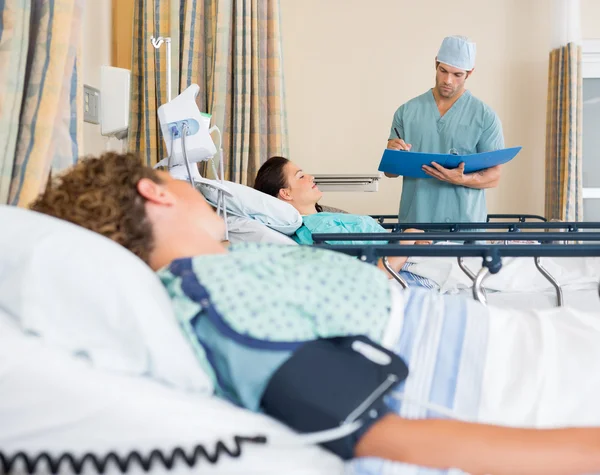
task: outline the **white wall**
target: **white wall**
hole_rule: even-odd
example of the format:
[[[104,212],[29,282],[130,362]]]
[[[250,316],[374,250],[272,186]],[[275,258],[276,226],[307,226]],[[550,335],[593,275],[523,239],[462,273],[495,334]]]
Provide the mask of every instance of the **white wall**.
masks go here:
[[[289,124],[291,158],[311,173],[354,172],[375,172],[386,142],[393,113],[400,104],[430,88],[434,82],[434,58],[442,38],[450,34],[468,35],[477,42],[478,52],[476,72],[467,82],[471,91],[495,109],[503,122],[507,146],[523,145],[523,150],[513,162],[505,166],[502,181],[498,189],[488,192],[489,212],[525,212],[544,214],[544,154],[548,59],[551,18],[547,0],[505,0],[501,1],[459,0],[450,3],[439,0],[377,0],[367,4],[360,0],[281,0],[284,64]],[[401,180],[383,178],[378,193],[327,193],[321,203],[342,207],[356,213],[396,213],[401,189]]]
[[[581,0],[582,26],[582,35],[584,39],[600,39],[600,0]]]
[[[544,159],[548,45],[551,21],[548,0],[456,0],[450,4],[441,0],[376,0],[367,4],[359,0],[281,0],[284,66],[292,159],[312,173],[352,172],[375,172],[387,137],[393,113],[400,104],[432,87],[434,79],[433,59],[442,38],[449,34],[464,34],[474,38],[478,47],[477,71],[468,81],[469,89],[496,110],[503,122],[507,146],[522,145],[524,149],[514,161],[506,166],[500,188],[488,192],[489,211],[494,212],[521,212],[544,213]],[[111,0],[86,1],[83,37],[83,83],[99,88],[101,65],[111,62]],[[396,213],[401,189],[401,181],[383,178],[378,193],[328,193],[322,202],[360,213]],[[583,38],[600,38],[600,0],[581,0]],[[84,123],[83,154],[98,154],[106,149],[106,141],[97,125]]]
[[[111,64],[111,0],[88,0],[85,5],[83,29],[82,64],[83,70],[82,83],[100,89],[100,66]],[[105,151],[107,139],[100,134],[100,126],[88,123],[83,123],[83,143],[80,149],[82,155],[93,155],[100,154]]]

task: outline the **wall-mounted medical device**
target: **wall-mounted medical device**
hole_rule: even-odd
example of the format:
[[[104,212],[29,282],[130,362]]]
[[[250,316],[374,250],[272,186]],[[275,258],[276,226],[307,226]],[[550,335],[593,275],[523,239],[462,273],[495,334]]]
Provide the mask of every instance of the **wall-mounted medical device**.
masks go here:
[[[130,90],[131,74],[130,70],[108,66],[101,66],[100,93],[100,117],[101,135],[123,139],[127,137],[129,126],[130,102]]]
[[[196,103],[196,98],[199,91],[199,85],[192,84],[179,95],[170,101],[160,106],[158,110],[158,115],[162,133],[169,156],[160,163],[165,166],[184,165],[186,157],[191,164],[209,160],[217,154],[217,149],[210,135],[210,116],[201,113]],[[185,141],[185,151],[183,146]]]

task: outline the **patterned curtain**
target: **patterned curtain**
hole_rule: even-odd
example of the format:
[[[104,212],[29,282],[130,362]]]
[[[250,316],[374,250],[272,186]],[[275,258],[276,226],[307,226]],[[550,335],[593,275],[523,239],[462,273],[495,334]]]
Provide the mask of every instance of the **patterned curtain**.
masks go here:
[[[80,62],[81,29],[84,0],[48,0],[44,1],[2,0],[0,4],[0,70],[2,74],[0,90],[0,204],[25,206],[35,199],[44,186],[51,171],[64,169],[76,162],[82,131],[80,112],[82,108],[82,96],[80,84]]]
[[[283,80],[279,0],[171,0],[169,4],[164,0],[145,0],[137,5],[133,63],[133,92],[130,150],[141,152],[150,165],[165,156],[156,118],[156,107],[164,102],[164,77],[158,82],[152,78],[165,75],[164,47],[156,61],[148,37],[173,34],[175,22],[168,21],[169,12],[175,11],[174,2],[179,6],[179,12],[177,36],[173,36],[174,50],[179,52],[172,65],[179,64],[179,69],[173,71],[173,79],[179,86],[177,93],[194,83],[200,86],[198,104],[201,110],[212,114],[212,124],[217,125],[222,133],[226,176],[229,180],[251,185],[261,164],[272,155],[288,155],[288,142]]]
[[[583,217],[582,170],[582,95],[581,46],[570,42],[567,46],[555,49],[550,53],[546,142],[546,195],[545,214],[547,218],[565,221],[581,221]]]
[[[157,112],[159,106],[167,101],[166,86],[167,69],[166,64],[166,45],[162,46],[157,50],[151,45],[150,37],[170,37],[170,6],[168,1],[154,0],[141,0],[135,2],[133,32],[131,84],[130,127],[128,138],[128,150],[139,153],[148,165],[152,166],[165,156],[165,150],[158,123]]]
[[[223,0],[219,2],[215,47],[215,64],[213,84],[212,113],[218,126],[222,124],[226,169],[226,174],[229,180],[252,185],[259,167],[265,160],[274,155],[288,156],[288,138],[283,77],[283,71],[279,0]]]

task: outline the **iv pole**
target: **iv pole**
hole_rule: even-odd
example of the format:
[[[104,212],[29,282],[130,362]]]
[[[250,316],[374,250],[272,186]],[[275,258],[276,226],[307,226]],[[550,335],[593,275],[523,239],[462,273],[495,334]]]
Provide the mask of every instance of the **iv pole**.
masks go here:
[[[171,101],[172,88],[171,83],[172,76],[171,55],[171,37],[162,37],[155,38],[153,35],[150,40],[153,46],[156,50],[160,49],[163,43],[167,44],[166,45],[167,75],[166,82],[167,80],[167,102]]]

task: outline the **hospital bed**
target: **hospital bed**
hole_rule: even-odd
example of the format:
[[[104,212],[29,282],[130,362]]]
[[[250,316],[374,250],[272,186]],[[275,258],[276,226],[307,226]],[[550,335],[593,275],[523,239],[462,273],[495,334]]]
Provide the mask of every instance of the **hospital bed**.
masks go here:
[[[64,460],[89,460],[82,473],[98,473],[90,460],[108,460],[103,473],[115,474],[124,471],[115,460],[129,460],[128,473],[145,473],[143,460],[154,459],[150,473],[166,473],[165,464],[158,459],[169,460],[174,453],[199,453],[195,466],[189,467],[181,454],[168,473],[203,473],[320,474],[366,473],[362,471],[350,472],[340,459],[315,446],[301,444],[294,433],[269,417],[242,410],[212,396],[211,383],[202,371],[177,326],[168,297],[154,273],[137,258],[113,242],[82,228],[25,210],[0,206],[0,220],[5,226],[0,236],[0,420],[0,463],[13,462],[13,474],[30,472],[19,453],[28,455],[28,460],[40,460],[47,474],[46,456]],[[357,251],[358,257],[376,252],[405,251],[407,246],[388,245]],[[431,246],[413,246],[422,253]],[[407,416],[422,417],[420,413],[410,412]],[[388,473],[379,468],[368,473]],[[431,316],[427,306],[420,311]],[[67,468],[59,473],[74,473]]]
[[[586,244],[553,244],[564,239],[564,233],[550,232],[527,233],[528,239],[539,244],[509,244],[522,239],[513,232],[461,232],[460,237],[464,244],[454,242],[446,245],[410,246],[386,243],[414,240],[414,235],[405,233],[341,234],[316,234],[312,236],[316,245],[358,257],[365,261],[373,262],[380,258],[395,256],[408,256],[417,261],[415,266],[411,266],[410,272],[434,280],[438,288],[445,293],[471,293],[475,299],[481,302],[522,307],[528,305],[534,308],[547,306],[552,301],[555,306],[569,305],[588,310],[600,308],[598,283],[600,279],[599,234],[592,232],[577,232],[577,240]],[[434,241],[447,241],[456,240],[457,232],[426,232],[425,236]],[[368,241],[382,241],[381,245],[375,244],[351,245],[337,244],[346,240],[356,241],[361,239]],[[406,287],[406,282],[388,266],[388,270],[401,285]],[[507,278],[502,278],[503,265],[511,270]],[[485,244],[483,239],[497,242],[492,244]],[[452,258],[456,259],[457,265],[451,266]],[[325,244],[335,240],[337,245]]]
[[[66,222],[15,207],[0,206],[0,422],[0,473],[51,473],[50,458],[62,466],[61,474],[77,473],[73,468],[85,460],[80,474],[154,473],[201,474],[343,474],[343,461],[317,446],[301,442],[293,431],[271,418],[239,408],[213,396],[212,384],[179,328],[167,292],[151,269],[134,255],[108,239]]]
[[[231,195],[225,198],[228,215],[227,220],[233,233],[232,242],[273,242],[291,244],[288,238],[302,225],[302,216],[290,205],[247,186],[231,182],[219,182],[206,180],[195,185],[211,205],[216,206],[218,199],[217,191],[209,183],[215,183],[228,189]],[[526,231],[537,229],[550,230],[562,229],[568,232],[574,232],[584,229],[600,229],[600,223],[588,223],[574,222],[570,223],[548,222],[542,216],[530,214],[489,214],[485,223],[477,223],[477,229],[485,230],[502,229],[513,232]],[[411,228],[416,228],[428,231],[442,231],[455,232],[473,229],[473,223],[398,223],[398,215],[372,215],[383,227],[392,231],[399,231]]]
[[[297,245],[290,237],[301,224],[302,219],[298,212],[288,204],[243,185],[226,183],[233,196],[227,199],[229,230],[229,238],[231,243],[258,242]],[[529,307],[547,308],[555,306],[559,297],[555,284],[540,274],[541,263],[532,259],[509,258],[504,260],[504,271],[491,276],[486,281],[489,302],[498,305],[520,308]],[[439,289],[444,293],[471,293],[473,277],[468,277],[460,269],[464,267],[481,268],[480,263],[467,256],[458,262],[433,251],[431,256],[411,256],[406,268],[410,275],[404,274],[413,283]],[[486,223],[477,223],[477,229],[504,233],[502,243],[518,240],[528,242],[534,238],[533,232],[562,231],[557,242],[568,242],[565,238],[576,233],[578,239],[583,231],[600,230],[600,223],[561,222],[547,222],[542,216],[527,214],[490,214]],[[597,309],[596,292],[593,288],[599,277],[594,265],[580,259],[558,258],[544,258],[544,265],[561,285],[565,305]],[[452,241],[465,238],[464,230],[472,230],[473,223],[407,223],[397,224],[397,215],[373,215],[394,233],[410,228],[420,228],[428,232],[443,232],[450,233],[447,238]],[[365,236],[336,234],[329,237],[337,241],[356,239],[360,240],[369,239]],[[216,196],[211,189],[200,186],[200,190],[209,202],[216,202]],[[374,236],[374,240],[389,240],[389,233]],[[492,233],[476,237],[486,241],[492,238]],[[541,239],[546,242],[552,235],[544,234]],[[395,222],[384,222],[391,219]]]
[[[50,473],[48,459],[65,461],[62,473],[73,473],[72,467],[82,465],[82,473],[147,473],[191,473],[340,475],[344,473],[373,474],[388,473],[375,462],[372,471],[349,465],[318,447],[301,443],[296,434],[267,416],[243,410],[212,396],[211,385],[177,326],[168,296],[154,273],[135,256],[109,240],[74,225],[22,209],[0,206],[0,220],[4,225],[0,239],[0,429],[0,472],[25,474],[34,470],[25,461],[38,461],[41,473]],[[425,417],[407,406],[407,417]],[[412,467],[393,473],[417,473]],[[183,454],[188,454],[190,463],[185,463]]]

